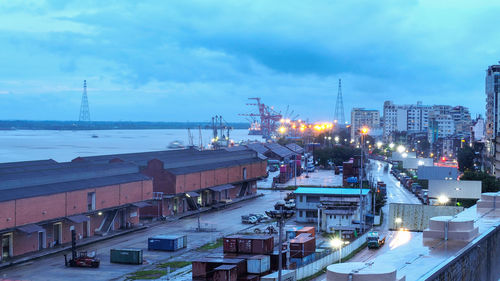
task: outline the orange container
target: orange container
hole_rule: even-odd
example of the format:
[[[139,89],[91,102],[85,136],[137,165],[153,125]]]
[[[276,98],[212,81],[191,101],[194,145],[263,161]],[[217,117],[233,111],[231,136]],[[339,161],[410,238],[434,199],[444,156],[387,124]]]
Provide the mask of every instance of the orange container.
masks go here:
[[[297,236],[301,234],[310,234],[311,237],[315,237],[315,227],[304,227],[296,231]]]

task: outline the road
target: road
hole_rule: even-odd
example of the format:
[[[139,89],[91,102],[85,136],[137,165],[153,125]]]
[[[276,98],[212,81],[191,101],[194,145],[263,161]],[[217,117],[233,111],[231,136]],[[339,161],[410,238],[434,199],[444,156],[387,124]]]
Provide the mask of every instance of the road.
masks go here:
[[[127,274],[148,265],[137,266],[114,264],[109,263],[109,251],[113,248],[144,248],[144,256],[148,264],[166,260],[171,257],[183,254],[197,258],[199,253],[190,250],[195,249],[207,243],[212,242],[225,235],[234,233],[247,229],[248,225],[241,224],[241,215],[251,213],[263,212],[272,208],[277,200],[284,198],[286,192],[274,191],[263,191],[265,196],[235,204],[224,210],[217,212],[205,213],[201,215],[201,224],[216,228],[216,232],[196,232],[192,230],[197,227],[197,216],[187,218],[172,222],[166,222],[150,228],[112,239],[96,243],[82,249],[82,250],[95,251],[101,260],[101,265],[99,269],[65,268],[63,254],[57,254],[8,268],[0,272],[0,279],[21,280],[91,280],[95,281],[104,280],[120,280]],[[188,248],[174,253],[169,252],[147,251],[147,238],[158,234],[188,234]]]
[[[384,167],[386,163],[380,161],[372,160],[368,167],[368,177],[373,177],[373,181],[384,181],[387,185],[387,203],[382,209],[384,213],[384,218],[388,217],[390,203],[400,203],[421,204],[417,197],[401,186],[400,182],[389,173],[384,171]],[[365,248],[349,260],[349,262],[368,262],[387,252],[391,249],[390,245],[396,245],[402,241],[407,239],[408,234],[406,232],[390,231],[388,229],[388,222],[385,218],[381,226],[374,229],[383,235],[386,235],[386,244],[378,250]],[[326,280],[326,274],[324,274],[314,279],[315,281]]]

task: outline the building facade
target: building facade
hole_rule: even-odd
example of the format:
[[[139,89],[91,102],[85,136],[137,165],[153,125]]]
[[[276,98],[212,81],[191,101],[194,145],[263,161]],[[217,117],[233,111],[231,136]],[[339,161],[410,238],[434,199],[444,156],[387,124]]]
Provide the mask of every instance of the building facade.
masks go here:
[[[351,140],[359,141],[360,130],[364,127],[366,127],[371,130],[379,128],[380,124],[380,112],[377,110],[372,110],[361,108],[353,108],[351,112]]]
[[[6,261],[13,257],[40,250],[66,244],[71,242],[71,230],[76,230],[77,240],[97,235],[104,235],[109,232],[123,228],[133,227],[139,223],[140,207],[148,204],[153,195],[153,187],[152,180],[139,172],[137,166],[125,163],[112,163],[97,165],[89,165],[85,163],[58,163],[52,160],[0,163],[0,189],[2,193],[0,200],[0,261]]]

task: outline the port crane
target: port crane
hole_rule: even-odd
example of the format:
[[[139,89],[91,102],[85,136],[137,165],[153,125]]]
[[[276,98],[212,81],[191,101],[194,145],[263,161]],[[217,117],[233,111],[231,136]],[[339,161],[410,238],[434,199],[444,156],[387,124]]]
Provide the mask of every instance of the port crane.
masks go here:
[[[282,119],[282,115],[278,112],[273,109],[273,107],[270,107],[261,102],[261,98],[255,97],[253,98],[248,98],[251,100],[255,100],[257,103],[248,103],[245,105],[252,106],[257,106],[259,113],[252,113],[238,114],[241,116],[245,116],[253,118],[258,116],[260,119],[260,133],[254,133],[257,134],[261,134],[264,139],[270,139],[273,134],[277,130],[279,121]]]

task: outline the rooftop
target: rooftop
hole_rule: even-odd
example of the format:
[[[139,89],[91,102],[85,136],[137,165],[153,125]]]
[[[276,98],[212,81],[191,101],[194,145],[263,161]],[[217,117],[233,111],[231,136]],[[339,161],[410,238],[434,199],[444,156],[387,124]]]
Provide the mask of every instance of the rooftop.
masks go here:
[[[360,189],[356,188],[347,188],[325,187],[299,187],[293,192],[296,194],[307,194],[330,195],[338,195],[359,196],[360,194]],[[363,195],[367,195],[370,191],[369,189],[362,189],[362,193]]]

